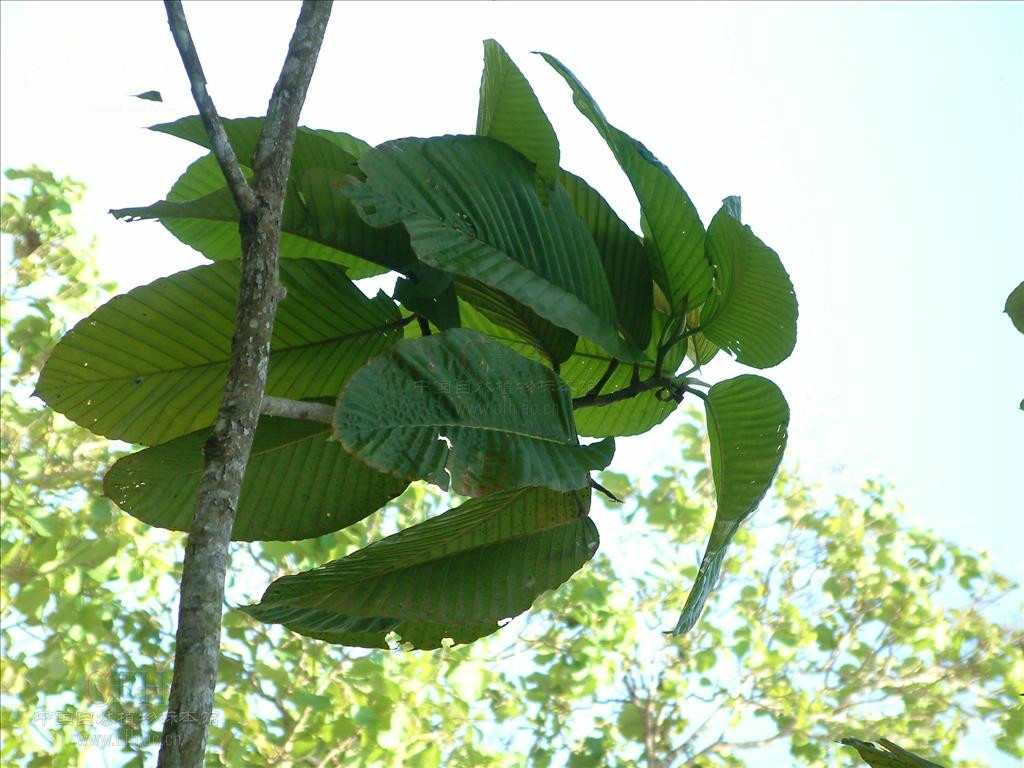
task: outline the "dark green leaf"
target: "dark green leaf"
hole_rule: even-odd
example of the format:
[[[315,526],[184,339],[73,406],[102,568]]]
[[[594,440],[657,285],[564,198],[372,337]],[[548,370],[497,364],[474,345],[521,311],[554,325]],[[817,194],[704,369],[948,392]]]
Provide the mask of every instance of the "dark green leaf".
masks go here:
[[[706,239],[707,251],[716,271],[716,290],[702,308],[701,321],[704,336],[714,344],[732,353],[738,361],[756,368],[766,368],[779,364],[791,354],[796,342],[798,306],[792,284],[777,254],[769,248],[730,212],[730,205],[723,205],[710,224]]]
[[[861,741],[853,738],[842,739],[839,743],[854,748],[865,762],[873,768],[943,768],[943,766],[921,758],[903,749],[894,743],[885,739],[878,740],[881,749],[873,743]]]
[[[570,331],[559,327],[543,319],[527,306],[476,280],[460,279],[458,283],[458,295],[486,317],[492,323],[510,331],[537,349],[545,360],[561,364],[570,356],[577,345],[578,337]]]
[[[566,384],[551,370],[516,353],[475,330],[455,329],[431,336],[401,341],[355,374],[340,395],[336,416],[336,431],[346,448],[372,466],[407,479],[423,478],[447,489],[449,473],[454,490],[463,495],[476,496],[524,486],[541,485],[562,491],[586,487],[589,471],[606,467],[615,449],[612,439],[581,447],[573,421],[570,393]]]
[[[651,336],[651,318],[653,306],[653,287],[649,259],[642,240],[626,226],[602,196],[582,179],[564,170],[559,177],[562,185],[567,191],[577,214],[587,227],[598,248],[612,292],[619,323],[626,337],[642,350],[648,346]]]
[[[542,488],[526,488],[476,499],[316,569],[278,579],[269,586],[259,603],[242,609],[262,622],[283,623],[293,630],[337,642],[381,647],[386,632],[395,631],[417,648],[436,648],[445,635],[460,643],[497,630],[500,621],[526,611],[540,594],[563,583],[592,557],[599,544],[598,531],[588,516],[590,491],[561,493]]]
[[[708,597],[717,582],[729,543],[743,522],[755,509],[769,488],[785,449],[789,416],[789,408],[782,393],[774,383],[759,376],[743,375],[717,384],[710,389],[707,397],[706,410],[710,441],[712,471],[716,487],[717,509],[713,529],[696,579],[673,634],[683,634],[694,626]]]
[[[642,434],[669,416],[678,405],[674,400],[658,400],[652,389],[629,399],[602,406],[575,409],[576,428],[579,434],[594,437],[622,436]],[[614,359],[603,349],[584,339],[580,339],[569,357],[561,363],[559,374],[569,386],[574,398],[585,396],[600,380]],[[462,321],[464,326],[478,330],[525,356],[541,360],[533,344],[508,328],[496,325],[474,307],[462,305]],[[629,386],[632,378],[633,365],[619,364],[601,389],[601,393],[612,393]],[[663,366],[663,373],[667,375],[674,373],[682,360],[683,344],[670,351]],[[658,335],[665,320],[661,315],[654,315],[655,333],[647,354],[653,359]],[[653,375],[654,363],[649,360],[639,365],[641,378],[645,379]]]
[[[545,60],[566,80],[573,92],[574,104],[592,123],[604,139],[632,185],[641,206],[642,228],[649,242],[649,255],[653,276],[671,302],[673,312],[686,305],[691,309],[700,305],[709,294],[712,286],[712,271],[704,253],[704,229],[695,208],[685,192],[668,169],[642,144],[609,123],[590,94],[569,70],[553,56],[541,53]]]
[[[246,471],[232,536],[234,540],[295,540],[317,536],[349,526],[377,510],[403,491],[406,484],[393,476],[377,472],[343,450],[339,443],[329,440],[331,427],[317,422],[263,417],[257,430]],[[196,496],[203,469],[203,447],[212,432],[208,428],[119,459],[104,477],[105,493],[121,507],[142,521],[171,530],[187,530],[194,511]]]
[[[490,39],[484,42],[484,68],[481,79],[476,131],[478,135],[491,137],[512,147],[536,165],[538,173],[550,183],[559,177],[559,144],[555,133],[528,81],[497,41]]]
[[[346,191],[369,224],[381,227],[403,222],[419,259],[437,268],[481,282],[517,300],[551,323],[593,340],[615,356],[630,361],[643,359],[641,352],[618,335],[612,294],[593,240],[576,215],[565,191],[556,186],[545,203],[538,197],[532,164],[509,146],[483,136],[445,136],[432,139],[404,139],[388,143],[363,155],[359,163],[367,178],[364,183],[354,179]]]
[[[225,261],[184,271],[113,298],[68,332],[54,349],[41,374],[36,393],[55,410],[100,435],[141,444],[157,444],[214,424],[226,378],[231,339],[234,332],[239,263]],[[400,338],[402,321],[394,304],[384,295],[369,300],[346,278],[343,267],[313,260],[284,260],[281,265],[281,281],[289,292],[279,307],[274,326],[267,389],[267,394],[298,399],[335,396],[349,376],[369,359]]]
[[[134,97],[144,100],[159,102],[163,101],[161,93],[155,90],[150,90],[134,95]]]
[[[1024,281],[1009,294],[1006,302],[1004,310],[1009,316],[1011,321],[1020,333],[1024,333]]]

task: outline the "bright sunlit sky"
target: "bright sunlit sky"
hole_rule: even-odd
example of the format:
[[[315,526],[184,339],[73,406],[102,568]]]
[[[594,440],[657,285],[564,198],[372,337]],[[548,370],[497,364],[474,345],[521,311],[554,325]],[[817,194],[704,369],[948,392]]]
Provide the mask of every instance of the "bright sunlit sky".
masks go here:
[[[792,407],[789,462],[799,462],[809,480],[847,490],[869,475],[887,478],[907,504],[907,522],[926,525],[963,544],[988,549],[1000,568],[1020,579],[1024,524],[1024,415],[1016,408],[1024,393],[1024,341],[1001,312],[1007,294],[1024,276],[1024,4],[656,3],[337,3],[302,117],[305,125],[343,130],[375,143],[399,136],[473,132],[484,38],[497,38],[529,77],[560,136],[564,166],[589,178],[635,228],[640,216],[630,189],[601,140],[574,108],[564,82],[530,51],[551,51],[576,72],[615,124],[644,141],[675,173],[707,222],[725,195],[742,195],[744,220],[782,256],[800,300],[799,340],[793,357],[769,374],[781,384]],[[160,200],[198,149],[141,127],[195,112],[160,3],[2,3],[2,164],[8,167],[34,163],[88,183],[78,227],[99,237],[102,269],[125,289],[203,261],[155,223],[116,223],[106,209]],[[262,115],[293,25],[297,4],[185,3],[217,107],[226,116]],[[613,468],[641,473],[664,453],[672,421],[647,436],[622,441]],[[719,380],[739,370],[729,363],[707,367],[704,379]],[[128,97],[153,88],[164,93],[163,105]]]

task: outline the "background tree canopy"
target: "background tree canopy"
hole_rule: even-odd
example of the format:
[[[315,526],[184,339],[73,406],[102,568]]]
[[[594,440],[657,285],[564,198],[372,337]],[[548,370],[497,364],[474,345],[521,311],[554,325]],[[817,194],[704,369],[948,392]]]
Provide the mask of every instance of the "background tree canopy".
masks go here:
[[[1016,693],[1024,688],[1021,629],[994,620],[993,605],[1012,585],[977,556],[924,530],[902,528],[900,506],[891,487],[875,479],[847,498],[804,485],[796,468],[781,471],[752,526],[737,533],[720,585],[699,625],[679,640],[663,640],[694,576],[716,505],[706,460],[707,442],[700,417],[690,413],[663,467],[640,479],[604,472],[599,479],[626,504],[596,503],[590,513],[621,547],[605,548],[563,589],[543,595],[533,612],[483,641],[426,655],[401,649],[367,651],[323,644],[227,611],[216,722],[211,731],[209,765],[411,765],[730,766],[771,764],[855,765],[856,753],[834,741],[849,734],[882,735],[944,765],[981,766],[984,761],[952,757],[971,727],[1009,756],[1024,757],[1024,722]],[[26,169],[24,193],[3,200],[3,231],[13,236],[3,275],[3,520],[2,524],[3,760],[14,765],[141,764],[163,713],[173,637],[169,620],[181,547],[180,533],[158,531],[114,509],[100,489],[100,475],[121,452],[29,399],[43,354],[68,325],[93,308],[114,288],[95,275],[90,244],[78,242],[69,216],[82,187],[38,169]],[[257,598],[265,581],[350,553],[380,536],[434,515],[453,500],[416,483],[386,509],[341,532],[302,542],[234,543],[228,598],[231,607]]]

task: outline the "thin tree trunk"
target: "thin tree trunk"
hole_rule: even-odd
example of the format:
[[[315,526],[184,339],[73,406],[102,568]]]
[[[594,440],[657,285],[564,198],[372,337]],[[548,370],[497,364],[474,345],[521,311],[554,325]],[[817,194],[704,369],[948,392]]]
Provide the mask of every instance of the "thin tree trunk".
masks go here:
[[[203,765],[219,658],[221,618],[229,544],[244,474],[263,401],[269,357],[271,333],[277,306],[284,293],[278,274],[280,224],[297,123],[330,15],[331,2],[304,1],[270,105],[252,163],[254,175],[251,186],[245,179],[206,87],[206,82],[179,0],[165,0],[169,23],[191,83],[192,91],[213,148],[241,214],[242,270],[227,382],[215,429],[204,449],[205,464],[193,519],[189,529],[182,574],[173,676],[158,762],[158,766],[192,768]]]

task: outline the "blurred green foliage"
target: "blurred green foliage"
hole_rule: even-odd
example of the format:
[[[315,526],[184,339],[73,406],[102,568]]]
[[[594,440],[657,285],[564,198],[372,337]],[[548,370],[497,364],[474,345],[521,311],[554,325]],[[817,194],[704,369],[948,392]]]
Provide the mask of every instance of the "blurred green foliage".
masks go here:
[[[630,766],[857,765],[857,755],[835,743],[840,737],[880,734],[951,767],[986,765],[956,750],[972,724],[1005,754],[1024,757],[1022,630],[995,619],[994,604],[1014,586],[976,555],[921,529],[908,529],[890,486],[872,480],[853,496],[835,496],[805,485],[795,471],[782,471],[753,526],[739,533],[712,608],[693,631],[680,639],[663,636],[692,583],[714,508],[703,426],[693,413],[677,432],[676,455],[648,479],[606,472],[599,480],[626,504],[594,508],[606,539],[600,554],[562,589],[543,595],[531,613],[485,641],[435,652],[373,651],[329,646],[227,611],[208,766]],[[31,399],[29,385],[59,334],[113,290],[98,280],[91,244],[77,240],[70,216],[83,187],[36,168],[7,174],[25,193],[4,196],[2,225],[12,249],[4,259],[2,441],[2,741],[0,760],[10,765],[139,765],[152,760],[166,698],[182,536],[146,526],[114,508],[102,495],[101,474],[119,452]],[[313,567],[445,508],[438,493],[416,484],[393,505],[351,529],[315,540],[233,545],[228,607],[257,598],[267,582],[284,572]]]

